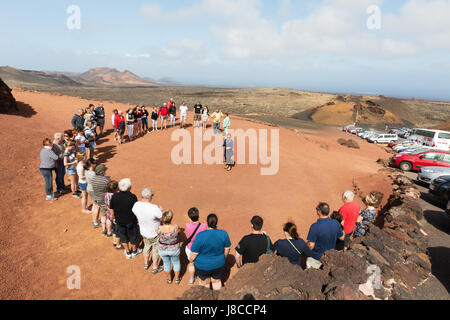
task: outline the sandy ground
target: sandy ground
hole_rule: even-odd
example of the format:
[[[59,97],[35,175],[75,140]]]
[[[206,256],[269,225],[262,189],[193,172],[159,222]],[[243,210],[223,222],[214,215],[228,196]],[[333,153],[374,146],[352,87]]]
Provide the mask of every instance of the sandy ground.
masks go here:
[[[0,143],[3,154],[0,160],[0,189],[2,196],[0,222],[0,299],[175,299],[189,288],[187,275],[180,285],[167,285],[163,274],[152,276],[149,271],[143,271],[143,256],[127,261],[122,253],[112,249],[112,240],[101,237],[101,231],[91,228],[91,216],[81,213],[80,200],[72,198],[70,194],[53,203],[44,201],[44,181],[39,172],[39,155],[42,139],[70,127],[70,121],[77,108],[98,102],[71,97],[14,90],[13,93],[25,116],[0,114],[0,120],[3,125]],[[302,237],[306,237],[309,227],[316,219],[314,208],[319,201],[326,201],[336,210],[341,205],[340,194],[347,189],[352,189],[354,180],[365,194],[374,189],[387,193],[391,189],[386,175],[378,172],[380,168],[375,162],[380,157],[386,158],[387,154],[383,147],[362,142],[360,151],[338,145],[336,140],[347,135],[335,129],[305,130],[301,132],[280,128],[280,170],[275,176],[261,176],[259,165],[239,165],[230,173],[225,172],[222,165],[174,165],[170,159],[171,150],[177,144],[170,139],[172,130],[149,134],[131,143],[118,147],[110,135],[100,140],[98,147],[100,158],[109,168],[108,175],[117,180],[128,177],[132,180],[134,193],[139,194],[143,187],[152,187],[156,193],[154,203],[174,210],[176,223],[184,228],[188,209],[193,206],[199,207],[202,220],[212,211],[219,216],[219,227],[228,231],[234,248],[242,236],[250,232],[250,218],[257,213],[265,219],[264,229],[274,241],[282,237],[282,226],[289,218],[296,222]],[[68,266],[77,265],[81,270],[81,290],[69,290],[66,285]],[[246,129],[274,128],[232,116],[232,127]],[[110,118],[112,108],[127,109],[125,105],[108,102],[104,104],[107,112],[107,129],[111,129]],[[231,276],[238,270],[234,267],[231,270]]]

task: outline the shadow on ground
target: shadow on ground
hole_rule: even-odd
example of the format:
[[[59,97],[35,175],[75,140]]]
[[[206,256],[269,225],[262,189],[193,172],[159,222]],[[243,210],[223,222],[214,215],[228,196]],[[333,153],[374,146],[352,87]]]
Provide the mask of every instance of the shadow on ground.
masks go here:
[[[445,287],[450,294],[450,248],[444,247],[434,247],[432,248],[428,248],[429,254],[431,259],[432,269],[432,273]]]
[[[442,211],[437,211],[427,210],[424,212],[424,216],[427,222],[434,226],[437,229],[448,234],[450,234],[450,219],[446,213]]]
[[[114,156],[117,152],[116,151],[117,146],[104,146],[106,147],[101,147],[97,148],[97,155],[98,163],[104,163],[108,160],[114,157]]]
[[[21,102],[16,102],[18,109],[17,111],[1,112],[2,114],[6,114],[16,116],[27,118],[31,118],[33,116],[37,114],[37,113],[33,108],[33,107],[28,104]]]

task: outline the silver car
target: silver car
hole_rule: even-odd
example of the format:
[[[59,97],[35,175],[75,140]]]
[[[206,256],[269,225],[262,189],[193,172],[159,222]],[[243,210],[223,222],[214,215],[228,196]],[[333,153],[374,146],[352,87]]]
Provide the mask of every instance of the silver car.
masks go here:
[[[433,180],[441,176],[446,175],[450,175],[450,168],[448,167],[422,167],[418,174],[418,180],[426,184],[430,184]]]

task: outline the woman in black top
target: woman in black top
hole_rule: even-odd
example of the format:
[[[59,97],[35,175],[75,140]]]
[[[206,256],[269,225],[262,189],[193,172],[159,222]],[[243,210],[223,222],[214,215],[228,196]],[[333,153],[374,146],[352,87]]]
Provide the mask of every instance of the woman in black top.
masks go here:
[[[148,118],[149,114],[144,105],[141,109],[142,115],[142,127],[144,132],[149,132],[148,122]]]
[[[289,222],[285,224],[283,229],[284,233],[285,239],[281,239],[275,242],[274,246],[275,250],[275,253],[279,256],[288,258],[291,263],[302,267],[303,258],[309,257],[311,252],[307,245],[305,241],[299,237],[296,225],[293,223]]]
[[[152,130],[155,131],[155,130],[158,131],[157,125],[158,115],[159,117],[158,112],[158,111],[156,107],[153,107],[152,114],[151,113],[152,125]]]

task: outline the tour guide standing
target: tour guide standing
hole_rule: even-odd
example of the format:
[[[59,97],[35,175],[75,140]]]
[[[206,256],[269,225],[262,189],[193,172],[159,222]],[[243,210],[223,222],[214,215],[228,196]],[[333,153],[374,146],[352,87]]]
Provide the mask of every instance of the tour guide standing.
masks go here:
[[[234,143],[231,137],[231,135],[232,134],[228,133],[224,142],[223,146],[225,149],[225,155],[226,163],[225,170],[230,171],[231,171],[233,164],[234,166],[234,160],[233,162],[232,158],[234,154]]]

